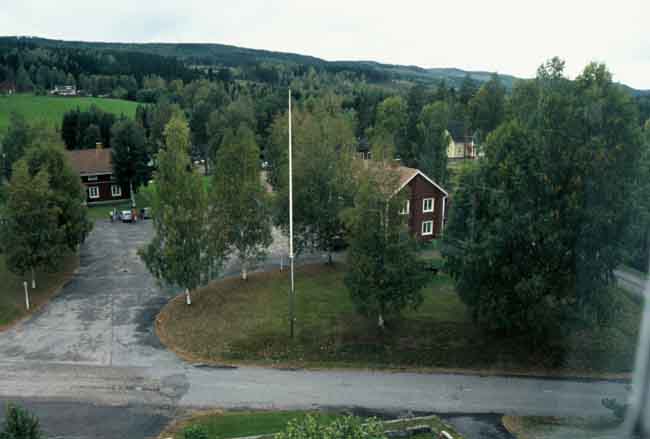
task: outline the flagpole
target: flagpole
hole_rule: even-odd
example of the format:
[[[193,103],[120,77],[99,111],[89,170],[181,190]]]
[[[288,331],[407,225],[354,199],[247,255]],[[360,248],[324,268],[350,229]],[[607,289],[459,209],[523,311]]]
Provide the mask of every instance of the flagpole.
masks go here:
[[[289,149],[288,155],[289,169],[289,248],[290,270],[290,295],[289,299],[290,337],[294,338],[294,297],[295,293],[294,288],[294,261],[293,238],[293,202],[292,167],[292,128],[291,105],[291,90],[289,87],[288,115],[289,119],[288,121],[289,139],[288,145]]]

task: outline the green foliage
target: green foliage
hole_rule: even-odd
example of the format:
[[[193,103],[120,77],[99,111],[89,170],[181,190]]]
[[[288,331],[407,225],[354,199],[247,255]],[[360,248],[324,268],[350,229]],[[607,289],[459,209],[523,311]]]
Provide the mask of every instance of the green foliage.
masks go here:
[[[12,404],[8,404],[6,409],[5,418],[2,430],[0,432],[0,439],[40,439],[44,437],[37,418],[26,410],[18,406]]]
[[[229,129],[236,130],[243,125],[251,130],[255,130],[257,122],[255,115],[255,107],[250,97],[244,95],[235,100],[223,108],[213,111],[209,116],[207,123],[207,136],[210,140],[210,157],[216,161],[217,151],[223,142],[225,133]]]
[[[470,117],[473,130],[477,130],[481,133],[481,137],[485,138],[503,121],[505,113],[505,97],[506,91],[498,75],[494,74],[489,81],[482,85],[478,91],[469,102]]]
[[[433,103],[425,106],[420,114],[417,126],[422,142],[418,149],[418,168],[444,187],[448,181],[447,149],[451,140],[447,131],[447,127],[449,122],[449,106],[443,101],[437,101]]]
[[[11,178],[11,169],[14,163],[18,161],[23,156],[25,149],[32,143],[32,131],[24,116],[18,113],[11,113],[9,120],[9,127],[1,143],[2,147],[0,151],[0,159],[2,159],[2,164],[4,168],[0,170],[6,179]]]
[[[135,102],[104,98],[80,97],[63,98],[54,96],[36,96],[32,94],[15,94],[10,96],[0,96],[0,138],[10,127],[10,117],[12,113],[17,113],[24,117],[30,125],[36,122],[46,123],[48,127],[61,127],[62,119],[65,114],[78,108],[82,111],[87,111],[94,105],[103,111],[117,116],[124,115],[130,118],[134,116],[137,106]]]
[[[546,340],[559,331],[569,331],[586,324],[603,324],[613,317],[616,310],[609,290],[614,278],[612,272],[621,262],[625,253],[623,239],[633,208],[629,198],[639,172],[638,159],[642,153],[635,113],[629,98],[614,84],[604,66],[592,64],[572,83],[553,71],[539,76],[536,82],[538,91],[525,94],[535,100],[518,105],[511,119],[495,130],[488,138],[485,157],[476,169],[463,176],[455,196],[445,238],[445,253],[448,259],[448,270],[456,278],[459,294],[471,310],[475,319],[489,329],[528,333],[534,341]],[[520,113],[521,108],[535,108],[535,114]]]
[[[207,429],[203,426],[199,424],[196,424],[185,427],[182,431],[182,439],[209,439],[209,435]]]
[[[151,175],[149,164],[150,158],[146,147],[144,131],[142,127],[132,120],[126,119],[121,119],[111,128],[112,146],[111,154],[114,174],[118,183],[122,185],[127,185],[131,184],[135,191],[142,185],[146,185],[150,179]]]
[[[236,132],[226,131],[222,144],[217,154],[211,196],[211,217],[213,233],[218,235],[211,238],[215,243],[222,239],[228,251],[234,253],[239,259],[242,265],[242,278],[247,279],[247,271],[265,256],[267,247],[272,243],[271,226],[271,214],[269,200],[261,181],[259,173],[259,150],[252,131],[244,125],[240,125]]]
[[[28,167],[30,175],[34,176],[41,171],[45,171],[49,177],[48,181],[50,192],[50,203],[57,208],[56,224],[63,233],[64,243],[70,251],[76,251],[79,244],[84,242],[93,225],[88,218],[88,211],[85,205],[85,194],[78,175],[73,171],[66,158],[62,146],[51,143],[45,139],[36,141],[39,142],[28,149],[24,157]]]
[[[91,105],[87,111],[83,111],[78,108],[67,112],[63,116],[61,124],[61,137],[65,144],[67,149],[75,150],[73,149],[95,148],[97,142],[101,142],[106,148],[111,148],[111,129],[116,120],[115,115],[109,112],[105,112],[95,105]]]
[[[20,160],[14,167],[14,173],[8,189],[8,198],[2,235],[9,270],[17,274],[22,275],[31,270],[44,269],[53,270],[57,268],[66,249],[63,234],[63,230],[58,227],[57,220],[59,208],[50,201],[53,197],[49,187],[49,176],[47,170],[40,170],[35,176],[31,176],[24,160]]]
[[[340,102],[324,100],[310,102],[311,109],[299,109],[293,113],[293,180],[295,249],[298,254],[306,249],[315,249],[331,253],[344,232],[341,216],[342,211],[351,206],[354,193],[353,147],[355,143],[353,118],[351,114],[341,111]],[[288,233],[288,198],[288,165],[283,156],[277,188],[276,222],[284,231]],[[288,136],[285,123],[277,123],[282,129],[272,137],[278,151],[287,150]]]
[[[155,235],[150,243],[139,252],[150,272],[157,278],[167,283],[189,290],[193,290],[210,279],[218,270],[222,263],[222,255],[211,251],[210,241],[206,238],[209,234],[207,200],[206,192],[200,176],[192,170],[188,153],[189,147],[189,129],[185,120],[175,117],[168,124],[165,130],[166,146],[158,153],[158,169],[155,175],[156,187],[153,198],[153,219]]]
[[[404,216],[399,213],[404,201],[402,197],[393,194],[398,182],[397,175],[384,165],[369,168],[361,180],[354,207],[346,213],[347,225],[350,231],[350,246],[348,252],[348,260],[349,270],[345,278],[345,284],[358,311],[364,315],[377,317],[379,327],[383,328],[386,317],[397,314],[406,307],[415,309],[423,302],[421,291],[427,281],[423,264],[417,260],[415,240],[409,235]]]
[[[402,98],[398,96],[392,96],[387,98],[378,105],[376,112],[375,125],[368,131],[368,136],[371,141],[373,157],[381,161],[391,160],[398,156],[404,155],[410,157],[406,140],[407,128],[407,109],[406,104]]]
[[[375,420],[364,420],[354,417],[345,417],[337,419],[330,423],[325,424],[318,422],[317,418],[310,415],[299,421],[291,421],[283,432],[276,435],[276,439],[385,439],[386,437],[381,424]]]

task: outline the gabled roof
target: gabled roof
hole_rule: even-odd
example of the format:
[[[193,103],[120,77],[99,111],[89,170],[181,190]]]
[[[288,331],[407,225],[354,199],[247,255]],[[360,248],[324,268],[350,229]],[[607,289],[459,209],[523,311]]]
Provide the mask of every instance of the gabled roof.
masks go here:
[[[111,154],[111,148],[107,149],[91,149],[66,151],[66,154],[74,170],[80,175],[88,175],[111,174],[113,173]]]
[[[446,191],[439,185],[420,170],[403,166],[398,166],[400,167],[395,168],[399,174],[399,188],[394,192],[397,193],[400,191],[411,181],[417,176],[419,175],[430,183],[442,192],[446,196],[448,196],[448,192]]]

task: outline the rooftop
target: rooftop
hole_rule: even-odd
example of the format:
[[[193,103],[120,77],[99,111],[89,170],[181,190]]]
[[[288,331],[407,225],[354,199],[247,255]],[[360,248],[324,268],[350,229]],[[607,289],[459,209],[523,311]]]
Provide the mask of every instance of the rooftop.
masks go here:
[[[105,174],[113,172],[111,154],[111,148],[107,149],[94,149],[72,150],[65,151],[73,168],[79,175],[86,175]]]

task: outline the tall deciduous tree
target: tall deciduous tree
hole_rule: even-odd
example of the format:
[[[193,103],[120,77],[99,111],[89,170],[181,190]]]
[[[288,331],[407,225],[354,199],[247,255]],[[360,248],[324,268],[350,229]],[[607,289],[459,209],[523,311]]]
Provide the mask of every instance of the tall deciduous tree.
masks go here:
[[[50,190],[49,183],[50,177],[46,169],[39,170],[34,176],[30,175],[26,161],[22,160],[15,163],[13,176],[9,186],[5,222],[2,234],[8,270],[22,276],[27,272],[31,272],[32,288],[36,287],[34,273],[38,269],[55,270],[58,266],[67,249],[65,242],[63,231],[57,223],[59,209],[53,201],[53,195]]]
[[[268,246],[272,243],[271,224],[271,212],[269,200],[260,178],[259,151],[253,132],[242,123],[236,131],[226,130],[222,144],[217,153],[211,196],[211,210],[212,230],[224,237],[225,245],[229,252],[235,255],[240,261],[242,279],[246,280],[248,271],[265,256]]]
[[[343,210],[351,206],[354,193],[353,166],[354,127],[352,114],[343,112],[337,102],[330,106],[325,101],[313,102],[311,111],[299,110],[294,113],[293,128],[293,175],[294,227],[295,247],[298,254],[305,249],[313,249],[327,252],[330,263],[332,254],[343,235],[344,229],[341,217]],[[285,160],[282,165],[276,208],[276,222],[284,231],[288,233],[288,171]],[[275,135],[276,148],[286,151],[288,143],[286,124],[281,123],[282,131]],[[286,114],[282,114],[282,118],[286,119]]]
[[[447,158],[447,152],[448,146],[451,140],[447,130],[449,119],[449,106],[443,101],[437,101],[424,107],[420,115],[417,127],[421,138],[422,142],[418,150],[418,168],[422,170],[433,179],[443,185],[447,183],[448,179]]]
[[[350,233],[350,246],[348,252],[348,270],[344,282],[358,311],[363,314],[377,318],[378,326],[383,329],[387,318],[396,315],[406,307],[417,308],[423,300],[421,291],[426,283],[426,276],[422,263],[417,260],[415,242],[408,232],[405,216],[400,214],[404,201],[403,197],[394,193],[399,181],[397,173],[392,171],[389,165],[377,165],[368,167],[361,180],[354,207],[346,213],[346,220]]]
[[[1,171],[7,181],[11,176],[11,171],[13,164],[19,160],[23,155],[26,148],[32,143],[32,131],[24,116],[19,113],[11,113],[9,123],[9,127],[1,143],[2,147],[0,151],[0,158],[2,162],[3,169]]]
[[[534,117],[518,111],[488,138],[485,158],[477,169],[464,178],[455,196],[445,238],[449,270],[455,278],[461,299],[469,306],[476,320],[491,329],[526,333],[534,340],[547,340],[558,331],[573,329],[575,324],[604,323],[614,315],[616,296],[608,293],[614,279],[613,271],[621,262],[625,254],[624,234],[632,216],[635,181],[640,172],[639,157],[643,156],[635,111],[629,97],[613,82],[604,65],[590,64],[574,82],[564,78],[554,63],[536,78],[538,92],[525,94],[536,101],[515,108],[536,108]]]
[[[208,216],[207,194],[200,176],[192,169],[189,156],[190,136],[187,123],[183,118],[173,117],[165,129],[166,146],[158,153],[158,169],[155,175],[156,187],[153,198],[153,220],[155,233],[151,242],[139,252],[150,272],[157,278],[171,285],[185,289],[187,305],[191,304],[191,291],[205,283],[217,272],[223,261],[223,255],[212,251],[215,247],[210,245],[210,234]]]
[[[56,206],[57,216],[56,224],[63,233],[64,242],[69,251],[76,251],[79,245],[84,242],[91,229],[93,224],[88,217],[88,210],[85,204],[85,194],[78,175],[73,170],[67,160],[62,145],[54,143],[51,135],[46,131],[37,128],[34,143],[27,151],[24,156],[30,175],[34,176],[41,171],[46,171],[49,177],[50,196],[52,205]]]
[[[131,194],[132,205],[135,206],[135,201],[134,192],[142,185],[146,185],[150,178],[151,174],[149,163],[150,158],[147,150],[143,128],[134,121],[127,119],[122,119],[115,124],[112,129],[112,150],[111,150],[114,174],[119,184],[125,185],[129,185]]]
[[[380,103],[377,108],[376,115],[375,124],[369,132],[369,136],[373,149],[373,156],[378,154],[382,156],[379,160],[393,160],[395,155],[410,157],[406,142],[406,138],[408,117],[406,104],[402,98],[398,96],[391,96]]]
[[[490,80],[481,86],[481,87],[470,101],[469,105],[471,124],[474,131],[478,130],[483,140],[504,120],[505,112],[505,88],[502,84],[497,74],[493,74]]]

